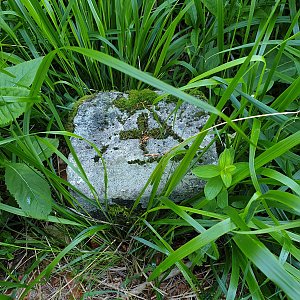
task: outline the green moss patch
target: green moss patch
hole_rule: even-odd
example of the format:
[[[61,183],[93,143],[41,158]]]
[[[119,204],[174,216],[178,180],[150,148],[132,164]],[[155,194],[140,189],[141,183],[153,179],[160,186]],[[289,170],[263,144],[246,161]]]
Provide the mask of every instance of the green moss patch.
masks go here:
[[[123,97],[119,98],[114,101],[114,105],[122,111],[126,111],[132,113],[137,110],[148,108],[153,104],[154,100],[158,97],[157,93],[149,89],[145,89],[140,91],[138,90],[131,90],[129,93],[128,98]]]

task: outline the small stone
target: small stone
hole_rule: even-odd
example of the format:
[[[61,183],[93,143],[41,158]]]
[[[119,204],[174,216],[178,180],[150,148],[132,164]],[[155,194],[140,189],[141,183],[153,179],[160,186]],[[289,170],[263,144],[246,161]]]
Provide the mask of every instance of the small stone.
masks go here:
[[[109,204],[126,204],[134,202],[157,165],[160,158],[171,149],[190,136],[196,135],[206,122],[209,116],[190,104],[184,103],[177,109],[176,103],[162,100],[154,106],[146,105],[139,105],[136,111],[122,109],[116,106],[118,99],[128,98],[127,94],[116,92],[102,92],[92,99],[88,100],[80,105],[73,122],[74,126],[74,133],[94,143],[101,152],[106,165],[108,179],[107,200]],[[99,201],[103,203],[105,198],[104,181],[104,169],[101,158],[83,139],[71,138],[71,142],[89,180],[97,192]],[[97,211],[97,203],[89,187],[69,165],[67,169],[68,181],[85,195],[92,200],[88,202],[73,191],[75,196],[84,209],[91,213]],[[203,182],[189,172],[177,186],[170,198],[177,201],[189,198],[199,192],[203,186]],[[163,188],[169,176],[174,170],[182,157],[173,157],[166,169],[160,185],[159,192]],[[217,163],[217,152],[213,145],[202,158],[202,163],[208,164]],[[152,187],[148,186],[141,199],[142,206],[146,207]],[[210,143],[214,136],[208,134],[200,147],[204,147]],[[76,165],[74,158],[70,154],[69,159],[72,164]]]

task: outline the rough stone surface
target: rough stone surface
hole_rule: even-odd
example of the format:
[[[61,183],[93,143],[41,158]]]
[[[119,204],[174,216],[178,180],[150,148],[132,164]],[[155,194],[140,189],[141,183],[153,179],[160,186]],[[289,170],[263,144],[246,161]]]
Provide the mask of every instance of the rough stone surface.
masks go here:
[[[114,105],[116,99],[129,95],[117,92],[104,92],[99,94],[94,98],[81,104],[74,119],[74,133],[92,142],[102,151],[108,174],[108,187],[107,194],[109,203],[133,203],[143,188],[152,172],[158,164],[157,160],[165,153],[185,139],[198,133],[208,119],[207,115],[189,104],[183,103],[175,113],[176,103],[161,101],[154,108],[153,106],[131,112],[122,111]],[[81,139],[72,138],[71,142],[85,171],[90,182],[96,189],[101,202],[104,198],[104,171],[102,163],[94,149]],[[190,173],[185,176],[171,196],[175,201],[189,198],[200,190],[203,185],[195,176]],[[77,175],[72,168],[68,167],[67,172],[69,182],[87,196],[93,199],[93,195],[84,180]],[[208,164],[215,163],[217,159],[215,147],[211,147],[203,158],[203,163]],[[169,173],[179,164],[174,161],[169,163],[161,182],[160,190],[168,178]],[[95,210],[94,206],[76,195],[77,199],[85,209],[91,212]],[[148,187],[143,196],[141,203],[145,207],[152,187]],[[211,140],[212,136],[208,135],[200,147],[206,146]],[[74,158],[70,155],[69,159],[75,165]]]

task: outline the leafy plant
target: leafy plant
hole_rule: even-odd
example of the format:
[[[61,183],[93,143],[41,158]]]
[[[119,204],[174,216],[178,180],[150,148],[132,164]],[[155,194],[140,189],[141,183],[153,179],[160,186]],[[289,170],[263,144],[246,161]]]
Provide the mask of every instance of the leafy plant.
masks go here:
[[[226,149],[221,153],[219,158],[218,165],[210,165],[198,166],[191,171],[197,176],[204,179],[208,179],[208,180],[204,188],[204,193],[207,200],[214,200],[217,196],[217,202],[220,208],[225,208],[228,204],[228,195],[227,188],[231,187],[232,180],[232,176],[236,168],[233,163],[234,159],[234,151],[231,147],[231,149]]]
[[[45,219],[51,211],[52,203],[51,193],[49,185],[41,173],[24,163],[17,163],[7,160],[7,150],[1,157],[1,166],[5,168],[5,181],[9,192],[13,195],[24,212],[29,216],[40,219]],[[31,107],[39,97],[32,97],[29,87],[33,82],[43,58],[40,58],[21,63],[14,66],[3,69],[0,75],[0,85],[1,89],[0,96],[1,101],[0,112],[0,126],[8,125],[14,121],[25,112],[29,113]],[[40,162],[50,157],[53,152],[41,147],[37,140],[27,137],[27,146],[34,152],[32,156],[36,155]],[[9,142],[12,143],[14,139],[7,138],[2,140],[1,143]],[[52,139],[52,140],[57,147],[57,141]],[[23,150],[28,152],[28,148]]]
[[[33,81],[37,72],[39,66],[42,60],[42,57],[36,59],[24,62],[11,67],[4,68],[0,74],[0,95],[1,99],[0,106],[0,126],[6,125],[10,123],[15,119],[23,114],[29,106],[40,101],[40,97],[31,97],[29,88]]]
[[[5,179],[8,190],[13,195],[24,212],[30,216],[39,219],[46,219],[49,214],[50,214],[52,206],[52,201],[50,188],[47,182],[40,173],[24,164],[20,163],[7,163],[5,166]]]

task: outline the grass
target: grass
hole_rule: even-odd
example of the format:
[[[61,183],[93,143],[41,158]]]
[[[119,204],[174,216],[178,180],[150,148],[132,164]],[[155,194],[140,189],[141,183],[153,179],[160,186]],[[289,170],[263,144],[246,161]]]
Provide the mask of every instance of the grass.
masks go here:
[[[24,299],[38,295],[39,289],[44,289],[49,278],[49,299],[161,299],[177,295],[183,299],[188,292],[190,299],[298,299],[300,294],[299,251],[300,178],[299,167],[300,124],[299,120],[300,84],[299,4],[296,0],[258,1],[153,1],[116,1],[8,0],[0,3],[1,61],[0,86],[0,221],[0,297]],[[136,200],[130,213],[126,212],[127,223],[121,222],[123,212],[113,214],[104,209],[96,191],[89,181],[70,142],[70,138],[82,138],[65,130],[65,122],[77,99],[101,90],[115,90],[126,91],[145,88],[157,89],[210,112],[207,123],[198,135],[191,137],[164,155],[148,181],[152,191],[146,212],[137,213],[133,210],[138,205],[143,192]],[[195,156],[201,159],[200,145],[207,134],[214,134],[220,158],[217,166],[206,166],[193,172],[207,183],[202,193],[181,203],[174,203],[170,195],[187,171],[193,169],[192,162]],[[76,201],[69,190],[79,191],[65,180],[63,170],[68,164],[88,185],[104,217],[100,221],[76,210]],[[160,194],[157,189],[167,164],[190,142],[190,147]],[[185,91],[195,88],[203,93],[208,101],[201,101]],[[169,287],[175,279],[184,284],[176,290]],[[101,152],[91,141],[85,141],[94,148],[101,160]],[[68,159],[71,152],[77,166],[72,165]],[[55,278],[62,280],[59,285]]]

